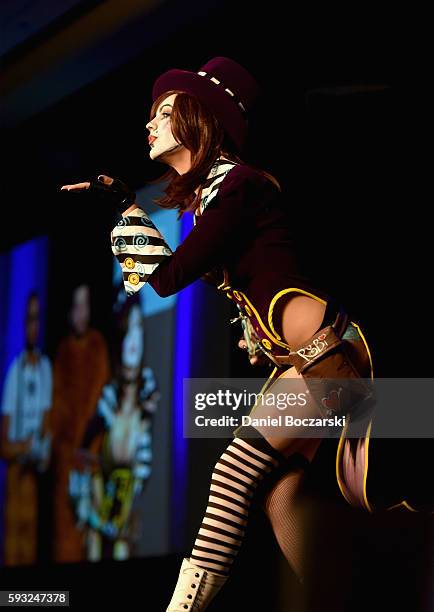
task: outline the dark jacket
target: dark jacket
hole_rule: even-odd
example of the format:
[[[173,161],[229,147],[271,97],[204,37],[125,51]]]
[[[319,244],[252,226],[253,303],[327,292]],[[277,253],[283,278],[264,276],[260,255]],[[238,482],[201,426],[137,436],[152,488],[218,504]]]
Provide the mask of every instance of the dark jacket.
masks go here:
[[[274,183],[259,172],[243,164],[234,165],[221,163],[215,176],[208,179],[201,206],[202,214],[195,216],[195,226],[177,249],[172,252],[155,226],[141,209],[137,209],[121,221],[112,233],[113,251],[121,264],[127,293],[136,292],[147,281],[161,297],[165,297],[175,293],[199,278],[219,285],[223,280],[223,269],[227,272],[230,286],[245,293],[267,325],[270,304],[275,296],[283,289],[297,287],[327,300],[327,295],[315,286],[302,269],[302,263],[293,234],[298,228],[292,227],[287,201]],[[280,314],[289,296],[286,292],[275,304],[272,315],[276,329],[280,333]],[[138,245],[137,235],[146,228],[146,245]],[[134,262],[142,265],[141,271],[133,267]],[[116,240],[123,249],[116,248]]]

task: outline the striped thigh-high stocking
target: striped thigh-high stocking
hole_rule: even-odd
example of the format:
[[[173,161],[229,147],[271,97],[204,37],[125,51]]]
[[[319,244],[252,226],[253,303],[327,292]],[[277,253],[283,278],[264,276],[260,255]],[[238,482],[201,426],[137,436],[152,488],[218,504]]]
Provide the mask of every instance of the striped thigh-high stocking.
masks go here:
[[[267,474],[278,468],[285,459],[283,455],[272,447],[263,437],[250,439],[236,438],[230,443],[217,462],[212,473],[209,499],[205,514],[191,554],[191,562],[199,567],[220,575],[228,575],[231,565],[241,546],[247,524],[250,505],[257,487]]]

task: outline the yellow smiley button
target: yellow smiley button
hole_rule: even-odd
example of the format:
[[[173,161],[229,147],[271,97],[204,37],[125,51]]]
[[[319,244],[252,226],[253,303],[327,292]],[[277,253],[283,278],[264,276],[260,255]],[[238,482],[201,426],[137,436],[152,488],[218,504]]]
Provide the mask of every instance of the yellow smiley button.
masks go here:
[[[140,278],[138,274],[136,273],[131,273],[128,278],[128,280],[132,285],[136,285],[140,282]]]
[[[124,264],[127,269],[133,269],[135,265],[135,263],[133,259],[129,257],[125,259]]]
[[[263,346],[267,349],[269,350],[273,347],[268,339],[263,339],[262,342]]]

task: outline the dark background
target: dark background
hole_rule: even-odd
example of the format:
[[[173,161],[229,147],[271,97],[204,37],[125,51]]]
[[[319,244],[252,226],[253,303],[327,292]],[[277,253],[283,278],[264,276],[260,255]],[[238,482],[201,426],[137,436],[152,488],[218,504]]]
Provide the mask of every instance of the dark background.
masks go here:
[[[418,91],[405,80],[400,27],[395,14],[360,5],[352,9],[309,6],[304,10],[275,2],[260,4],[209,1],[205,2],[163,2],[87,52],[51,73],[36,62],[38,49],[97,8],[112,11],[110,2],[79,2],[8,50],[2,56],[5,71],[17,71],[28,85],[8,92],[2,114],[2,217],[1,250],[38,234],[48,234],[52,241],[51,293],[60,304],[70,290],[62,282],[86,267],[100,288],[94,306],[101,328],[109,324],[111,256],[108,239],[112,218],[99,204],[58,193],[59,186],[103,173],[119,176],[136,189],[165,169],[149,162],[145,129],[151,102],[150,93],[153,81],[162,72],[173,67],[196,70],[213,56],[224,55],[241,62],[258,80],[264,94],[251,115],[247,160],[273,173],[281,183],[307,258],[363,327],[373,351],[377,376],[430,377],[433,371],[430,353],[430,228],[424,213],[416,132]],[[329,440],[321,446],[307,488],[306,507],[312,510],[312,530],[306,535],[312,560],[312,578],[305,596],[282,559],[260,509],[253,509],[250,531],[230,579],[212,609],[236,609],[235,599],[247,610],[363,610],[372,607],[434,611],[432,516],[398,510],[371,516],[350,509],[341,497],[334,478],[335,446]],[[162,610],[169,600],[177,575],[181,555],[166,558],[81,567],[43,565],[37,570],[3,570],[2,588],[70,588],[72,604],[115,602],[146,610]],[[378,452],[381,462],[371,489],[380,501],[401,501],[400,492],[411,490],[414,499],[426,501],[426,482],[432,482],[432,442],[386,441]],[[190,479],[187,539],[194,537],[208,493],[209,470],[221,450],[223,441],[190,441]],[[225,363],[202,362],[191,375],[256,376],[236,346],[240,331],[233,329]],[[198,316],[199,355],[220,333]],[[227,306],[206,288],[205,295],[218,320],[227,320]],[[77,83],[59,94],[59,73],[63,82]],[[60,331],[53,325],[48,348]],[[13,91],[15,107],[7,100]]]

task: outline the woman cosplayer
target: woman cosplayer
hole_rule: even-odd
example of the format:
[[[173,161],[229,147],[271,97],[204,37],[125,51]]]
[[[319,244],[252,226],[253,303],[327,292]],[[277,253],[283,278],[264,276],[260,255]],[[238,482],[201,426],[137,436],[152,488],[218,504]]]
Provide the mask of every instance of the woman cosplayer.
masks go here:
[[[302,413],[304,417],[347,415],[337,450],[337,480],[342,493],[350,505],[372,510],[366,494],[367,458],[370,422],[361,437],[346,436],[352,408],[369,398],[368,382],[372,375],[371,355],[360,329],[341,308],[302,274],[294,244],[288,208],[276,180],[265,172],[248,167],[240,158],[246,135],[246,113],[259,92],[256,82],[244,68],[228,58],[218,57],[208,62],[196,73],[174,69],[162,74],[154,83],[151,116],[148,126],[151,158],[171,166],[165,177],[170,179],[160,206],[194,213],[194,228],[173,253],[147,214],[135,204],[135,195],[121,181],[102,175],[93,181],[63,186],[66,191],[92,189],[113,199],[122,217],[112,233],[112,248],[121,266],[126,292],[133,295],[148,282],[162,298],[175,293],[200,278],[214,283],[236,306],[245,331],[245,341],[239,344],[248,348],[252,363],[258,354],[271,360],[275,366],[262,391],[272,391],[286,379],[298,379],[297,383],[312,391]],[[167,611],[205,610],[228,576],[244,536],[251,503],[259,484],[266,490],[264,505],[281,550],[301,580],[303,571],[299,546],[301,538],[296,511],[297,495],[305,472],[320,445],[321,437],[300,437],[300,427],[286,427],[278,437],[266,427],[248,425],[240,427],[213,469],[208,505],[189,559],[183,559],[178,581]],[[276,416],[276,406],[254,406],[255,416]],[[332,379],[351,380],[351,386],[334,388]],[[324,378],[324,389],[314,385],[313,381]]]

